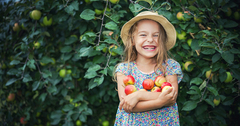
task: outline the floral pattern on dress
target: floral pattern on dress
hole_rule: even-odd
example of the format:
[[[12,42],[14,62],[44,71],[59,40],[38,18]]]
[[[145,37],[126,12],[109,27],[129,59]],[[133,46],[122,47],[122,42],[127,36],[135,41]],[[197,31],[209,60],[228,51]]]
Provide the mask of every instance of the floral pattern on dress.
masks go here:
[[[119,107],[116,114],[116,118],[114,126],[165,126],[176,126],[180,125],[179,120],[179,116],[177,103],[175,103],[175,105],[154,110],[144,112],[128,113],[123,110],[119,111]],[[146,79],[150,79],[154,80],[158,75],[158,74],[163,76],[164,74],[160,70],[156,70],[157,74],[154,72],[147,74],[142,72],[137,68],[136,63],[134,60],[133,62],[127,63],[120,63],[117,67],[117,68],[115,72],[119,72],[125,74],[123,75],[127,75],[131,74],[134,77],[136,81],[134,85],[136,86],[137,90],[142,89],[143,89],[142,84],[142,82]],[[181,68],[178,62],[172,59],[168,59],[165,65],[167,66],[166,69],[165,75],[172,75],[177,74],[178,82],[179,84],[183,77],[183,76]]]

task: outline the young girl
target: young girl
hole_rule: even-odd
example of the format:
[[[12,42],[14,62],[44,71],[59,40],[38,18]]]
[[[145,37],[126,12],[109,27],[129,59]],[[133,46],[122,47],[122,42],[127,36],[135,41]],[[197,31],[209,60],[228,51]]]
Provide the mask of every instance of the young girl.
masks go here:
[[[125,46],[125,61],[119,64],[118,65],[115,72],[116,77],[118,86],[118,94],[120,101],[116,116],[115,126],[140,126],[144,125],[149,126],[162,126],[169,125],[173,126],[180,125],[179,122],[178,108],[177,105],[176,100],[178,93],[178,84],[181,80],[183,76],[179,63],[172,59],[168,58],[168,51],[175,45],[176,39],[176,32],[174,26],[164,17],[153,12],[145,11],[140,13],[125,24],[122,28],[121,33],[121,37]],[[134,85],[136,86],[137,90],[143,89],[142,82],[146,79],[151,79],[153,80],[159,75],[165,76],[167,82],[171,83],[173,88],[169,88],[166,92],[161,92],[137,91],[131,94],[126,95],[124,91],[124,87],[123,78],[127,75],[132,75],[136,81]]]

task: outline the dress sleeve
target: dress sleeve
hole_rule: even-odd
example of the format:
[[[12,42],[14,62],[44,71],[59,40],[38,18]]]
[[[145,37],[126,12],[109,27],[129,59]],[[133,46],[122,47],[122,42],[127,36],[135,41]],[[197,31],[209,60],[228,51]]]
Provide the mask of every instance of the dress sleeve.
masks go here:
[[[128,75],[127,66],[128,68],[127,63],[119,63],[116,68],[115,73],[119,72],[125,75]]]
[[[183,77],[183,75],[180,64],[176,61],[172,59],[169,59],[167,62],[167,66],[165,75],[167,76],[168,75],[172,75],[177,74],[178,84],[180,83]]]

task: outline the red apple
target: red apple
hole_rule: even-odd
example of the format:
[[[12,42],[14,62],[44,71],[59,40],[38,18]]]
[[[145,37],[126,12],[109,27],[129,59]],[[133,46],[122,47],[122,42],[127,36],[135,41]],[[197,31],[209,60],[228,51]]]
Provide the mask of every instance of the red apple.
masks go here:
[[[135,80],[133,76],[132,75],[128,75],[124,77],[123,80],[124,83],[127,87],[127,85],[131,85],[135,83]]]
[[[15,94],[14,93],[10,93],[7,98],[7,102],[8,100],[9,102],[14,100],[15,98]]]
[[[137,89],[134,85],[127,85],[125,88],[125,94],[127,95],[132,93],[138,90]]]
[[[164,82],[161,87],[162,91],[165,86],[169,86],[172,87],[172,85],[168,82]]]
[[[21,117],[20,120],[21,125],[22,124],[26,124],[27,122],[25,119],[25,117]]]
[[[154,86],[154,81],[150,79],[145,79],[142,84],[143,88],[147,90],[151,90]]]
[[[156,86],[152,88],[151,91],[152,92],[161,92],[161,88]]]
[[[164,77],[160,75],[156,77],[154,81],[155,85],[159,87],[161,87],[162,83],[165,82],[166,82],[166,81],[165,77]]]

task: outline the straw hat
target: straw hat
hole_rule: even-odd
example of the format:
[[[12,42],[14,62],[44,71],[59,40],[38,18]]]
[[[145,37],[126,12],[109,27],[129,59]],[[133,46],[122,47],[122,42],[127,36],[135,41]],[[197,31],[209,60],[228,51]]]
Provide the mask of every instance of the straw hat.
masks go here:
[[[124,44],[125,45],[126,45],[129,33],[130,28],[134,25],[134,23],[140,20],[145,19],[150,19],[155,21],[161,24],[165,30],[166,31],[167,39],[166,45],[167,49],[168,50],[172,48],[175,45],[176,41],[176,31],[174,27],[166,18],[161,15],[157,15],[159,14],[154,12],[149,11],[145,11],[140,13],[139,14],[124,24],[121,30],[121,37]]]

